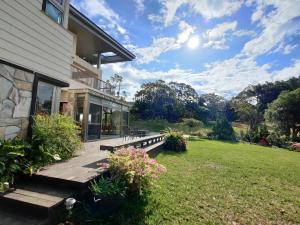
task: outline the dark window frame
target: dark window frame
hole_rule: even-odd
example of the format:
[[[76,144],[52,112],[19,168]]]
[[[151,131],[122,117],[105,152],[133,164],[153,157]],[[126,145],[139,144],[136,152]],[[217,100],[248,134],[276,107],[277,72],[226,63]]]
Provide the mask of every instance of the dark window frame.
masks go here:
[[[52,85],[59,87],[69,87],[69,84],[65,82],[57,80],[53,78],[34,72],[34,79],[32,89],[32,97],[30,111],[29,120],[28,133],[28,137],[30,138],[32,137],[32,133],[33,117],[35,115],[36,107],[36,100],[37,96],[38,86],[39,81],[51,84]]]

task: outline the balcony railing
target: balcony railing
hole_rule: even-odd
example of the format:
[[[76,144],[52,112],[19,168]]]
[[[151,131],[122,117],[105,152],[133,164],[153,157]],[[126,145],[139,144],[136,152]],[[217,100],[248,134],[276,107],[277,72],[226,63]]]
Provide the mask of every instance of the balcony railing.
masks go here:
[[[88,85],[88,86],[98,90],[103,93],[115,96],[115,88],[110,84],[109,83],[95,77],[90,77],[92,76],[87,77],[87,74],[83,72],[73,72],[73,79],[77,81],[85,84]]]

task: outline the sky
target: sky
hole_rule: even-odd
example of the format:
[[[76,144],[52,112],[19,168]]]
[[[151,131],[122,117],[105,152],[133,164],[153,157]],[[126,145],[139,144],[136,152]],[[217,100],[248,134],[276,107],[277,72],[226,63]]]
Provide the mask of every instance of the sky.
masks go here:
[[[127,99],[132,100],[136,92],[143,83],[161,79],[167,82],[174,81],[186,83],[192,85],[199,94],[215,93],[230,99],[251,84],[263,83],[269,81],[286,80],[291,77],[300,75],[300,0],[71,0],[72,4],[101,28],[113,37],[136,55],[136,59],[132,62],[108,64],[102,66],[104,80],[116,73],[124,77],[122,89],[127,91],[128,95]]]

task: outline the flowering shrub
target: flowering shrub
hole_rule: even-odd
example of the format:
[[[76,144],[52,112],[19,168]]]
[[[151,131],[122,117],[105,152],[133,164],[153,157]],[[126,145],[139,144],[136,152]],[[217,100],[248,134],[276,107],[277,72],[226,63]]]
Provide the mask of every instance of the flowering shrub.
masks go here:
[[[177,131],[170,129],[169,128],[166,132],[164,148],[167,150],[171,151],[175,151],[179,152],[181,151],[185,151],[187,150],[186,145],[186,141],[183,136],[182,134]]]
[[[110,155],[108,159],[109,165],[108,169],[112,177],[118,177],[126,180],[128,187],[129,191],[134,194],[142,194],[152,184],[155,179],[157,179],[159,174],[166,171],[165,167],[159,164],[155,159],[151,159],[145,151],[131,147],[129,148],[123,148]]]

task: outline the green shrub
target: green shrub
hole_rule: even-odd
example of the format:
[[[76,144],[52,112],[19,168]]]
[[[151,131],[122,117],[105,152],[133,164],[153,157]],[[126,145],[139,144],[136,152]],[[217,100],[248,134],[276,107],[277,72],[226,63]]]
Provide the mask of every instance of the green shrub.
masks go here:
[[[269,132],[266,125],[264,124],[260,124],[256,126],[255,129],[251,130],[249,130],[244,134],[242,136],[242,140],[252,143],[258,143],[263,139],[267,138],[269,134]]]
[[[49,116],[47,115],[36,115],[34,118],[33,132],[33,136],[32,145],[35,152],[35,156],[40,158],[42,163],[46,164],[54,162],[58,160],[64,160],[68,159],[72,157],[76,151],[80,150],[81,146],[80,133],[79,127],[76,125],[71,117],[59,114],[54,114]]]
[[[218,118],[215,124],[212,129],[212,133],[210,135],[213,139],[224,140],[229,140],[233,141],[236,140],[234,131],[231,125],[226,118]]]
[[[20,173],[32,173],[32,164],[33,162],[29,160],[30,158],[31,153],[30,146],[29,144],[21,140],[15,139],[11,139],[13,140],[0,140],[0,186],[3,187],[4,182],[8,182],[10,184],[14,184],[15,174]]]
[[[89,187],[92,193],[97,196],[106,197],[118,196],[122,196],[124,197],[126,193],[126,181],[117,177],[103,177],[103,176],[98,180],[96,180],[92,181],[90,187]]]
[[[286,148],[289,146],[289,139],[285,136],[280,136],[280,135],[276,133],[272,133],[267,137],[267,141],[268,141],[270,145],[279,147]]]
[[[202,121],[191,118],[186,118],[184,119],[183,120],[183,124],[189,128],[191,129],[195,128],[199,128],[203,127],[203,123]]]
[[[186,145],[186,141],[181,133],[175,130],[171,129],[167,129],[165,133],[166,133],[164,147],[166,150],[179,152],[184,151],[188,150],[187,149]]]
[[[203,123],[202,121],[191,118],[186,118],[182,120],[184,121],[178,124],[180,128],[184,133],[196,135],[202,136],[202,132],[201,131],[203,127]]]

